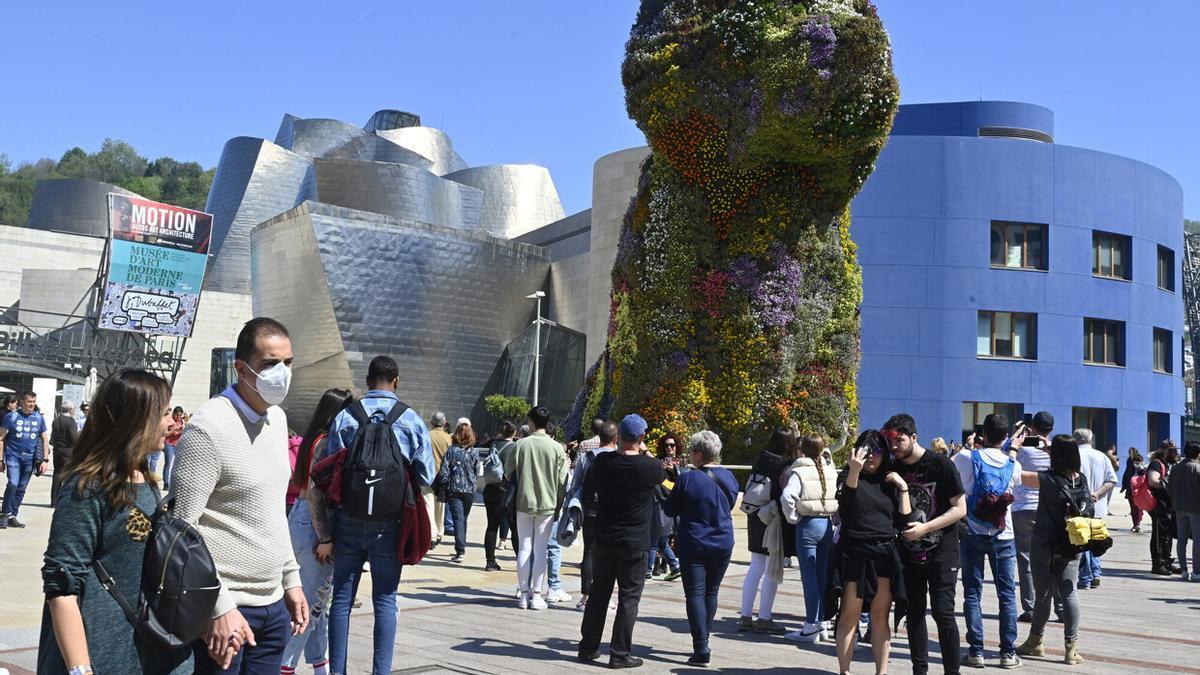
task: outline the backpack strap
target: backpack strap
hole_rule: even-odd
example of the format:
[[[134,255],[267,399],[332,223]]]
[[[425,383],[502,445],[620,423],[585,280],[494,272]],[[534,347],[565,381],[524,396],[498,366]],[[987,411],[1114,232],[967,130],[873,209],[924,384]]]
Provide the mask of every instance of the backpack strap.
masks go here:
[[[356,403],[347,407],[346,410],[358,424],[361,429],[370,423],[370,415],[362,401]]]
[[[397,401],[385,417],[384,422],[386,425],[390,426],[394,425],[409,408],[409,406],[398,400]]]
[[[137,626],[139,617],[137,613],[123,595],[116,589],[117,583],[108,573],[100,561],[97,559],[93,561],[93,568],[104,589],[110,594],[120,607],[126,618],[131,625]]]

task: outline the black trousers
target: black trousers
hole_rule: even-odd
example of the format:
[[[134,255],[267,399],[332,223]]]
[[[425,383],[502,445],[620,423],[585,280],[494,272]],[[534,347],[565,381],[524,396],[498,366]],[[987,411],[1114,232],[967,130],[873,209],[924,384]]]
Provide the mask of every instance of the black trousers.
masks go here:
[[[581,565],[581,581],[580,594],[588,595],[593,582],[594,568],[594,554],[596,545],[597,525],[597,516],[585,514],[582,525],[583,551]]]
[[[51,491],[51,506],[53,507],[56,503],[58,494],[62,481],[63,472],[66,464],[70,457],[72,448],[53,448],[52,453],[52,463],[53,471]]]
[[[487,562],[494,562],[498,532],[505,515],[503,509],[504,485],[501,483],[485,486],[483,492],[483,501],[486,513],[486,527],[484,541],[485,553]]]
[[[953,561],[949,563],[932,561],[924,564],[907,563],[904,568],[904,577],[908,599],[907,620],[907,633],[914,675],[928,673],[928,634],[926,618],[927,605],[931,608],[938,635],[944,671],[948,675],[958,675],[960,671],[960,635],[955,615],[955,597],[959,575],[959,565]]]
[[[1150,552],[1153,568],[1169,568],[1174,562],[1172,543],[1176,529],[1173,517],[1169,508],[1160,503],[1150,514],[1152,527],[1150,542]]]
[[[618,587],[618,605],[611,636],[609,653],[611,658],[624,658],[629,656],[632,648],[632,636],[645,579],[645,550],[630,550],[625,548],[605,546],[602,541],[595,546],[593,557],[594,575],[581,627],[581,639],[579,645],[579,655],[590,655],[598,650],[605,625],[608,606],[613,590],[614,582]]]

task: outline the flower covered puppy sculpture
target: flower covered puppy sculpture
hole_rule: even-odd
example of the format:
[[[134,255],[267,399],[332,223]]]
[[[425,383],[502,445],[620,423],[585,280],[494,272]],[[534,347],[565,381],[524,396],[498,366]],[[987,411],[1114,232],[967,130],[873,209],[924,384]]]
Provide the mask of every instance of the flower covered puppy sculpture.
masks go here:
[[[637,193],[624,220],[612,277],[611,311],[606,350],[589,372],[565,428],[570,435],[583,420],[639,412],[651,423],[652,434],[716,430],[734,453],[757,446],[773,426],[795,423],[803,430],[837,438],[856,425],[860,274],[849,232],[849,203],[870,173],[888,136],[898,100],[888,37],[871,3],[863,0],[644,0],[629,39],[622,71],[628,112],[645,134],[653,151],[643,166]]]

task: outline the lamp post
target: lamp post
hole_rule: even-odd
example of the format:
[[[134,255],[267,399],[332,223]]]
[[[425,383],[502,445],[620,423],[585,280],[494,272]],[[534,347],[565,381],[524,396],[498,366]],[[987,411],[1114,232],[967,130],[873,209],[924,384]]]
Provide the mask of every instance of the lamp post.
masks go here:
[[[542,299],[547,295],[544,291],[539,290],[524,297],[527,299],[535,299],[537,303],[535,326],[534,383],[532,407],[537,407],[539,398],[540,372],[540,344],[541,308]]]

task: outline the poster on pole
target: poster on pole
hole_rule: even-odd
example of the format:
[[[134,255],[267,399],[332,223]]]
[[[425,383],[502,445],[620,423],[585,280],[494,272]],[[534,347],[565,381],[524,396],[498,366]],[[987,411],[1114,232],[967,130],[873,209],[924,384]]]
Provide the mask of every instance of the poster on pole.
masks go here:
[[[99,320],[99,328],[166,336],[191,337],[207,263],[212,227],[212,215],[117,193],[109,193],[110,265]]]

